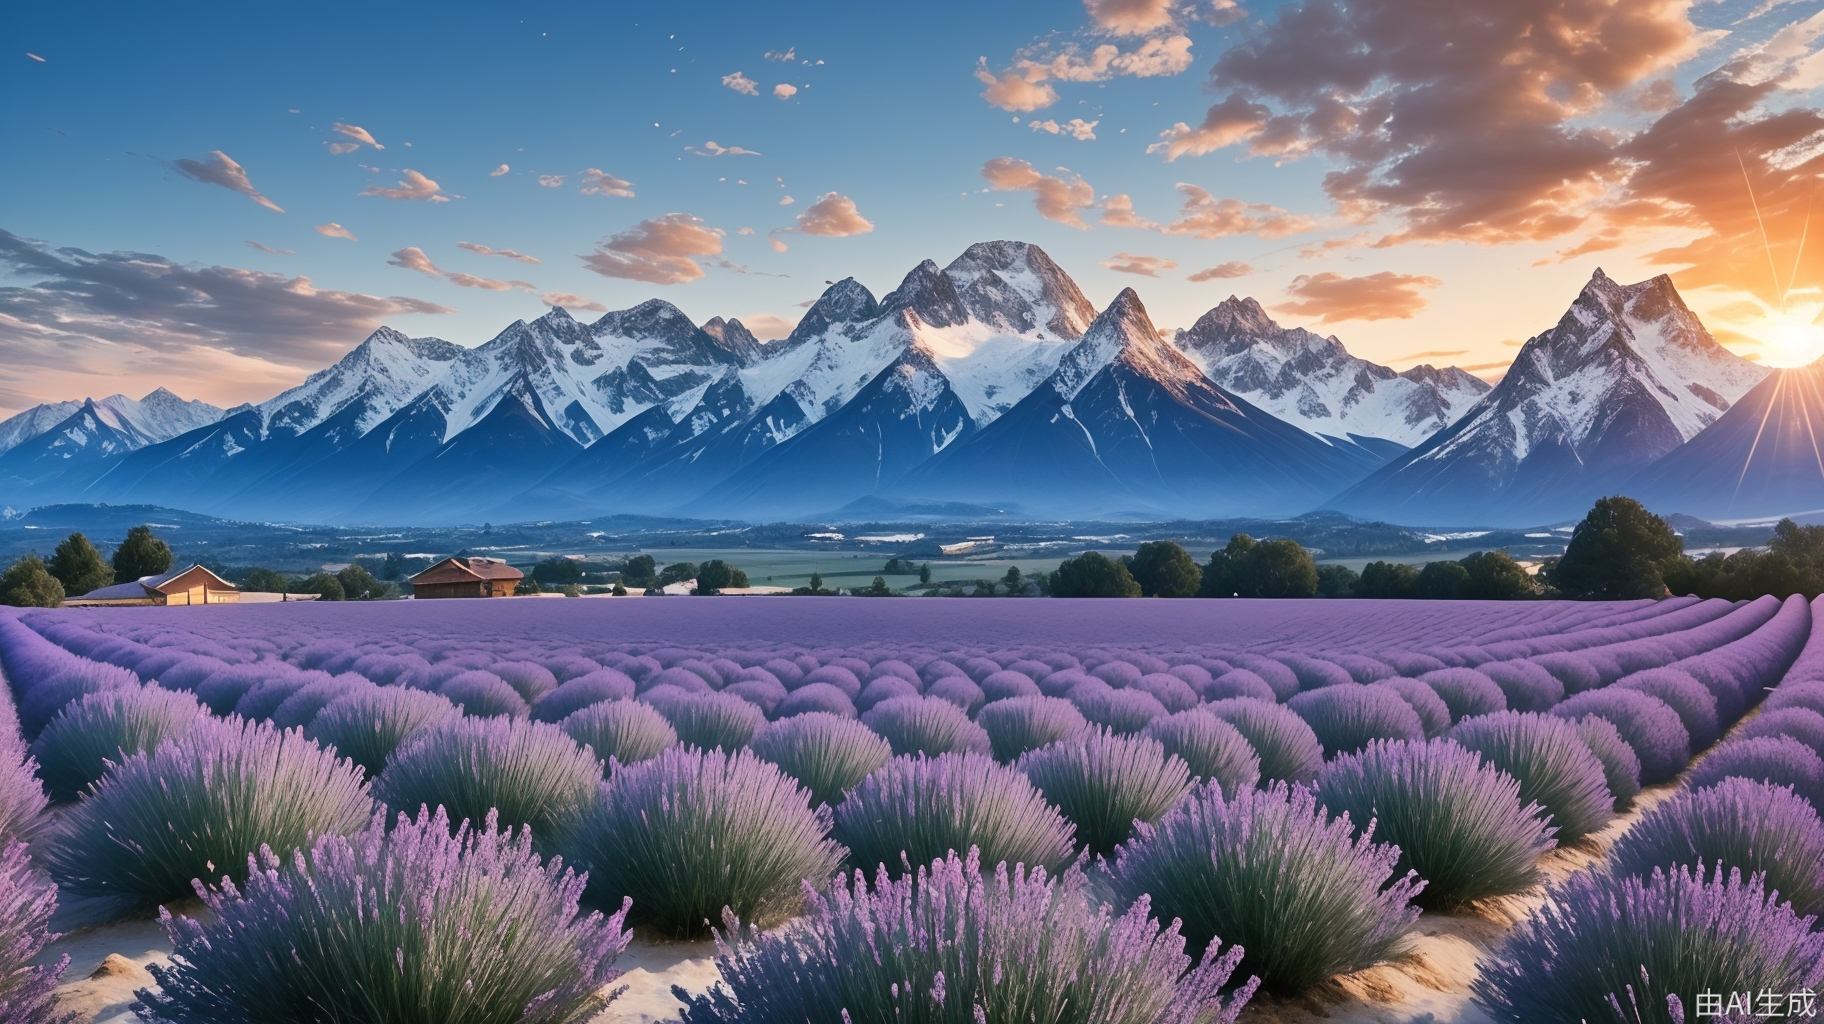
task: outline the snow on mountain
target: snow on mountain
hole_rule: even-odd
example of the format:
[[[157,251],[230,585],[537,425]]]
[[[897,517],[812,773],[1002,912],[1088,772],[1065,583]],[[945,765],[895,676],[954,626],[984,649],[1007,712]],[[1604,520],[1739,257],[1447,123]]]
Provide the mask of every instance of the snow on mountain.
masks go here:
[[[62,401],[36,405],[22,411],[0,422],[0,455],[22,442],[41,435],[76,412],[83,403],[79,401]]]
[[[1136,294],[1127,288],[1097,318],[1045,381],[993,422],[956,442],[908,473],[892,493],[908,499],[962,500],[1003,505],[1045,515],[1102,515],[1135,512],[1202,517],[1250,512],[1302,511],[1340,480],[1359,479],[1377,460],[1355,446],[1333,446],[1226,393],[1159,335]]]
[[[1009,241],[975,242],[943,270],[952,283],[959,300],[974,320],[1007,333],[1066,339],[1079,339],[1094,319],[1097,312],[1072,279],[1040,248],[1028,243]]]
[[[161,386],[138,400],[117,393],[104,398],[47,403],[35,406],[0,422],[0,454],[22,443],[49,432],[89,405],[96,424],[108,426],[129,449],[161,441],[222,418],[223,410],[206,402],[182,399]]]
[[[381,327],[331,366],[311,375],[303,382],[256,406],[269,431],[291,435],[303,434],[353,403],[360,403],[355,418],[358,429],[364,433],[417,396],[466,350],[458,345],[435,337],[411,338],[388,327]]]
[[[138,400],[117,394],[104,398],[39,406],[6,422],[17,440],[0,453],[0,488],[10,493],[32,489],[41,501],[74,495],[105,471],[113,460],[221,418],[223,410],[203,402],[184,400],[161,387]],[[67,414],[44,427],[43,421],[64,407],[71,407]]]
[[[1339,340],[1299,328],[1286,328],[1273,321],[1255,299],[1231,296],[1175,335],[1174,343],[1220,386],[1274,415],[1320,436],[1378,438],[1410,448],[1453,422],[1491,388],[1485,382],[1455,367],[1435,368],[1425,364],[1402,372],[1351,355]]]
[[[1473,522],[1479,525],[1523,524],[1577,515],[1598,495],[1698,434],[1769,373],[1768,368],[1737,357],[1716,343],[1664,275],[1623,287],[1598,270],[1554,328],[1527,341],[1504,379],[1453,424],[1329,503],[1346,512],[1405,522]]]

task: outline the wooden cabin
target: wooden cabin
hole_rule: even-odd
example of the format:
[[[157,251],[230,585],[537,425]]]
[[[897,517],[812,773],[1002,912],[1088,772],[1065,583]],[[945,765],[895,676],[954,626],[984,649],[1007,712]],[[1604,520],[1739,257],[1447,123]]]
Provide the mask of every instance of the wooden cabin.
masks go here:
[[[240,594],[238,588],[201,565],[192,565],[183,569],[102,588],[64,602],[69,606],[128,606],[137,605],[182,606],[239,603]]]
[[[523,572],[498,559],[479,557],[453,557],[438,562],[410,578],[408,582],[416,599],[511,597],[524,576]]]

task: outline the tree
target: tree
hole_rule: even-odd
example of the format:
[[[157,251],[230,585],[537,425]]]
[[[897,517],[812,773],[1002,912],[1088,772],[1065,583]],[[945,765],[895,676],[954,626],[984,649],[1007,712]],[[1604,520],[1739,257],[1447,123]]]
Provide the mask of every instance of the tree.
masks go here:
[[[932,577],[932,571],[929,563],[922,563],[919,568],[918,573],[919,581],[921,585],[930,585]]]
[[[63,586],[37,555],[26,555],[14,562],[0,576],[0,605],[17,607],[56,608],[66,596]]]
[[[1356,572],[1346,566],[1335,564],[1322,564],[1317,567],[1318,581],[1318,595],[1327,598],[1346,598],[1355,596],[1360,577]]]
[[[1240,596],[1264,598],[1310,598],[1317,594],[1317,568],[1309,553],[1294,541],[1283,539],[1258,542],[1249,553],[1237,589]]]
[[[610,591],[611,596],[620,597],[628,596],[628,591],[625,585],[620,582],[615,582]]]
[[[716,595],[722,590],[736,585],[734,579],[736,571],[723,560],[715,559],[704,562],[698,567],[695,577],[697,584],[695,593],[704,596]]]
[[[1024,589],[1024,580],[1022,572],[1018,565],[1011,565],[1001,580],[1001,584],[1005,589],[1009,596],[1018,596]]]
[[[551,586],[580,583],[583,576],[583,569],[579,560],[560,556],[555,556],[537,563],[530,574],[542,585]]]
[[[657,583],[661,587],[675,583],[683,582],[697,578],[699,571],[696,564],[688,562],[680,562],[666,565],[657,578]]]
[[[1515,559],[1505,551],[1486,551],[1473,553],[1459,560],[1469,575],[1461,596],[1472,600],[1519,600],[1538,596],[1538,584]]]
[[[820,572],[813,571],[808,582],[808,589],[811,594],[822,594],[826,592],[824,588],[824,582]]]
[[[341,570],[335,575],[343,591],[345,601],[379,600],[390,596],[390,589],[373,576],[365,567],[355,563]]]
[[[536,578],[528,576],[523,578],[515,585],[514,596],[535,596],[543,593],[543,587]]]
[[[91,542],[80,532],[73,532],[57,546],[47,568],[50,574],[58,580],[65,595],[79,596],[115,583],[114,573]]]
[[[172,561],[172,551],[164,541],[154,536],[148,525],[131,527],[120,546],[115,550],[112,560],[115,582],[131,582],[147,576],[159,575],[169,571]]]
[[[1244,533],[1233,534],[1226,547],[1213,552],[1208,564],[1203,571],[1198,594],[1204,597],[1237,597],[1241,586],[1241,576],[1256,544],[1252,537]]]
[[[318,595],[320,600],[331,601],[341,601],[345,599],[343,588],[336,575],[320,572],[304,578],[292,587],[292,593]]]
[[[1203,572],[1188,551],[1174,541],[1162,540],[1142,543],[1131,560],[1130,571],[1141,588],[1143,596],[1156,597],[1192,597],[1199,593]]]
[[[880,597],[888,597],[893,596],[893,592],[883,576],[876,576],[867,587],[856,591],[857,596]]]
[[[1470,582],[1469,571],[1457,561],[1434,561],[1426,564],[1418,573],[1416,584],[1416,596],[1424,599],[1441,600],[1454,600],[1462,597]]]
[[[1419,571],[1409,564],[1374,561],[1364,566],[1357,583],[1356,592],[1358,597],[1380,599],[1402,599],[1416,597]]]
[[[1055,597],[1139,597],[1142,591],[1126,566],[1098,552],[1090,551],[1076,557],[1064,560],[1051,575],[1049,591]]]
[[[255,567],[246,571],[242,579],[242,585],[247,591],[270,593],[286,593],[289,582],[285,576],[273,570],[261,567]]]
[[[1553,568],[1552,582],[1565,597],[1581,599],[1623,600],[1662,597],[1668,592],[1664,576],[1667,566],[1682,554],[1682,543],[1663,518],[1649,512],[1636,500],[1618,496],[1599,499],[1575,529],[1565,551]]]
[[[644,586],[651,582],[657,571],[656,561],[651,554],[641,554],[630,557],[622,570],[625,581],[636,586]]]
[[[390,552],[385,555],[382,567],[381,578],[388,581],[399,581],[405,574],[405,560],[398,552]]]

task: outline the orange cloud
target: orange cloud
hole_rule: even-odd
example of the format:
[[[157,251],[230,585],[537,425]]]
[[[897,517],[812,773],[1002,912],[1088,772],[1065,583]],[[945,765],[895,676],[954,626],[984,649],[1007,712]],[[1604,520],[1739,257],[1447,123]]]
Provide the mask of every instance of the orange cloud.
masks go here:
[[[799,214],[796,220],[797,230],[810,235],[830,237],[846,237],[871,232],[875,225],[860,214],[853,200],[836,192],[829,192],[824,194]]]
[[[723,231],[708,226],[698,217],[684,213],[670,213],[642,221],[631,228],[616,234],[581,259],[587,268],[604,276],[629,279],[662,285],[686,283],[701,278],[705,272],[698,259],[720,255],[723,250]]]
[[[1005,191],[1032,191],[1035,205],[1043,217],[1080,229],[1088,229],[1081,212],[1095,204],[1095,190],[1083,179],[1074,175],[1068,178],[1043,174],[1026,161],[1010,157],[999,157],[989,160],[983,167],[983,176],[993,189]]]
[[[633,183],[596,168],[591,167],[582,172],[579,190],[581,194],[608,197],[631,198],[635,196]]]
[[[402,179],[393,187],[371,185],[364,189],[359,195],[405,201],[426,201],[436,203],[448,202],[454,197],[444,192],[438,182],[415,170],[407,169],[402,172]]]
[[[1245,262],[1237,261],[1229,261],[1189,274],[1187,280],[1194,283],[1201,283],[1215,280],[1239,278],[1253,272],[1253,267]]]
[[[1429,304],[1420,290],[1438,287],[1442,282],[1434,277],[1384,271],[1359,277],[1348,277],[1332,272],[1298,276],[1288,287],[1287,293],[1294,300],[1276,305],[1278,311],[1315,318],[1325,324],[1354,320],[1409,319]]]
[[[1160,257],[1120,252],[1102,262],[1101,266],[1114,272],[1153,277],[1159,277],[1163,271],[1174,269],[1177,265],[1176,261]]]
[[[457,246],[465,250],[481,255],[496,256],[528,264],[537,264],[542,263],[539,259],[530,255],[508,248],[495,248],[484,244],[467,241],[458,241]]]
[[[600,303],[575,294],[558,291],[549,291],[541,294],[540,298],[546,305],[564,308],[568,310],[603,313],[607,312],[606,306]]]
[[[342,239],[352,241],[358,240],[352,232],[340,224],[332,221],[314,227],[315,232],[326,237]]]
[[[172,166],[185,176],[203,183],[216,185],[238,193],[274,212],[283,213],[283,208],[260,192],[253,186],[243,167],[222,150],[212,150],[204,160],[180,159],[173,161]]]

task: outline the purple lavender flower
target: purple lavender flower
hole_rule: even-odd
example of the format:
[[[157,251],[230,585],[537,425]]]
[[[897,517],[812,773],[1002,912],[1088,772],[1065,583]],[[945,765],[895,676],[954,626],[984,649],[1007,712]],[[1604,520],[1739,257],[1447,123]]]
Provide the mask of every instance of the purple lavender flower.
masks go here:
[[[850,863],[867,871],[881,865],[895,873],[955,852],[977,848],[986,863],[1008,862],[1057,869],[1070,860],[1075,847],[1072,827],[1021,772],[978,753],[952,753],[938,757],[904,756],[895,758],[854,787],[835,811],[834,836],[850,850]]]
[[[1441,735],[1451,727],[1452,721],[1451,714],[1448,706],[1432,687],[1420,680],[1409,676],[1390,676],[1370,686],[1394,693],[1407,703],[1418,716],[1427,738]]]
[[[668,720],[650,705],[634,700],[618,700],[595,704],[575,712],[560,723],[560,727],[577,742],[588,748],[606,765],[635,763],[649,759],[678,743],[678,735]]]
[[[1476,669],[1458,667],[1437,670],[1418,677],[1433,689],[1449,708],[1453,723],[1474,715],[1489,714],[1507,709],[1506,694],[1494,680]]]
[[[1545,668],[1525,659],[1486,663],[1477,668],[1502,689],[1508,708],[1517,711],[1544,712],[1566,697],[1566,685]]]
[[[893,754],[887,741],[855,719],[817,711],[778,720],[762,729],[752,741],[751,749],[758,757],[779,767],[808,790],[814,802],[836,804],[845,792],[888,761]]]
[[[1246,738],[1259,757],[1261,778],[1266,781],[1307,782],[1314,781],[1323,764],[1323,748],[1316,735],[1305,721],[1286,707],[1248,698],[1231,698],[1205,705],[1204,709],[1231,725]]]
[[[57,1009],[54,991],[70,960],[67,954],[36,966],[49,944],[59,937],[49,931],[49,923],[56,905],[56,889],[39,881],[24,843],[10,842],[0,849],[0,962],[6,966],[0,973],[0,1019],[11,1024],[74,1024],[74,1015]]]
[[[1562,845],[1601,830],[1613,819],[1615,799],[1608,786],[1602,762],[1590,750],[1575,722],[1531,712],[1509,711],[1464,719],[1448,735],[1449,739],[1481,756],[1489,764],[1517,780],[1521,803],[1537,803],[1546,811]]]
[[[986,752],[992,748],[986,732],[955,705],[938,697],[894,697],[875,705],[863,715],[861,720],[890,743],[896,755],[916,753],[934,756],[950,752],[973,751]]]
[[[481,719],[464,716],[423,729],[398,749],[374,783],[374,797],[396,811],[415,814],[422,808],[444,808],[453,821],[482,822],[495,812],[504,828],[530,827],[540,843],[547,844],[584,809],[600,782],[603,769],[596,757],[556,726],[520,719],[498,718]]]
[[[394,685],[360,690],[336,698],[324,707],[304,730],[307,737],[350,759],[370,777],[379,775],[397,749],[411,740],[421,731],[456,719],[462,712],[444,696]]]
[[[1581,739],[1602,765],[1606,784],[1614,800],[1614,808],[1619,811],[1629,806],[1641,789],[1641,766],[1636,754],[1615,726],[1605,719],[1591,716],[1572,721]]]
[[[1074,705],[1062,698],[1033,695],[1009,698],[990,703],[977,714],[976,722],[989,736],[993,754],[999,761],[1010,762],[1027,752],[1075,735],[1087,727],[1087,721]]]
[[[1396,693],[1351,682],[1307,691],[1294,696],[1286,706],[1306,721],[1329,756],[1356,752],[1375,739],[1419,740],[1425,738],[1425,729],[1417,712]]]
[[[1096,728],[1025,754],[1016,765],[1049,801],[1075,825],[1077,841],[1092,854],[1105,855],[1132,835],[1136,823],[1152,823],[1169,811],[1193,788],[1192,776],[1184,761],[1168,753],[1158,741],[1144,736],[1125,736]]]
[[[1763,737],[1750,739],[1731,740],[1717,747],[1699,762],[1689,775],[1688,786],[1700,788],[1731,777],[1755,779],[1793,788],[1799,796],[1808,800],[1816,807],[1824,808],[1824,759],[1799,741],[1788,737]]]
[[[1669,780],[1685,767],[1691,756],[1690,736],[1678,715],[1667,703],[1645,693],[1608,687],[1570,697],[1552,710],[1553,715],[1574,720],[1592,716],[1606,720],[1618,730],[1640,760],[1642,781],[1648,784]]]
[[[531,717],[538,721],[558,722],[584,707],[610,700],[632,699],[637,691],[634,682],[625,673],[609,668],[598,668],[592,671],[571,676],[551,691],[538,698],[531,708]]]
[[[209,720],[208,713],[190,693],[151,686],[90,693],[68,707],[48,724],[31,747],[39,772],[53,798],[71,802],[104,776],[110,763],[119,763],[134,754],[150,750],[167,740],[183,736]]]
[[[1639,691],[1660,700],[1676,712],[1685,728],[1694,751],[1709,747],[1721,736],[1723,723],[1719,719],[1718,701],[1709,688],[1688,673],[1676,668],[1662,668],[1636,672],[1613,683],[1614,689]]]
[[[703,692],[662,699],[650,694],[648,700],[672,724],[682,744],[707,749],[740,750],[766,722],[766,714],[757,707],[738,696],[724,692]]]
[[[1166,751],[1184,761],[1195,780],[1218,784],[1228,796],[1258,785],[1261,779],[1260,758],[1239,730],[1209,711],[1198,708],[1157,719],[1150,723],[1144,735],[1160,742]]]
[[[1682,792],[1648,812],[1621,837],[1610,853],[1609,864],[1613,872],[1645,878],[1655,869],[1719,863],[1765,879],[1769,888],[1776,890],[1802,915],[1824,913],[1824,822],[1810,804],[1788,788],[1734,776],[1704,788]]]

